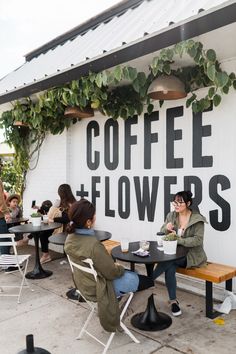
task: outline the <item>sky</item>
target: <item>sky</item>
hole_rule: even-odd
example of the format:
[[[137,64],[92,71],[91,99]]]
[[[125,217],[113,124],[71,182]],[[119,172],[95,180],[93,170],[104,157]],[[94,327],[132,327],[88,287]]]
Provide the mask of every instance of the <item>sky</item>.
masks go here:
[[[20,66],[25,62],[24,55],[28,53],[56,37],[68,31],[94,16],[114,5],[120,2],[120,0],[42,0],[38,1],[30,0],[0,0],[0,46],[1,50],[0,63],[0,79],[12,71]],[[0,130],[0,143],[3,139],[2,134]]]

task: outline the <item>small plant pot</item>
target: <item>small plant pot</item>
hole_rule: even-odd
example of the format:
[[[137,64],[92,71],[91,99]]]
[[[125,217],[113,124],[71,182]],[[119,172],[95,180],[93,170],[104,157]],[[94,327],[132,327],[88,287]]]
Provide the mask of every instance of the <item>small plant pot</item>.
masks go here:
[[[37,227],[40,226],[41,226],[41,217],[31,217],[31,221],[32,225]]]
[[[165,254],[176,254],[177,244],[177,240],[173,241],[167,241],[163,240],[163,249]]]

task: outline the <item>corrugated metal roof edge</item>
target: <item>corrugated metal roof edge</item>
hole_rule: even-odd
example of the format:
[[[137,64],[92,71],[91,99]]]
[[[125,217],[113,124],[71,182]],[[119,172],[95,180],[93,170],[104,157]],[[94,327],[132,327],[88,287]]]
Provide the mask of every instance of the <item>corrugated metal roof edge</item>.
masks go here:
[[[199,15],[191,20],[182,23],[160,33],[160,32],[148,35],[132,44],[126,45],[120,49],[115,50],[109,53],[106,53],[99,57],[78,66],[73,67],[60,73],[56,73],[53,75],[33,83],[7,93],[0,95],[0,104],[31,95],[38,92],[57,86],[61,85],[83,76],[87,75],[89,71],[98,72],[126,62],[175,44],[183,40],[186,40],[192,38],[230,24],[236,22],[236,3],[231,1],[228,6],[217,8],[211,11],[205,13],[203,12]]]
[[[51,49],[57,46],[62,44],[67,41],[72,39],[76,36],[83,33],[105,21],[107,21],[111,18],[139,4],[146,0],[125,0],[113,6],[94,17],[74,28],[68,31],[48,42],[36,49],[26,54],[25,57],[26,61],[29,61],[41,54],[46,52]]]

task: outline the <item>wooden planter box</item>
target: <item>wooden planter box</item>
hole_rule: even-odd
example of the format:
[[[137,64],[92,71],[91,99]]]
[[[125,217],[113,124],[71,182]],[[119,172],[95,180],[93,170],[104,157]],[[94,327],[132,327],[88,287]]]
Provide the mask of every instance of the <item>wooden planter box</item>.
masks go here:
[[[70,118],[81,118],[79,119],[92,117],[94,116],[94,112],[92,108],[86,108],[83,110],[77,107],[67,107],[65,110],[64,115],[65,117]]]

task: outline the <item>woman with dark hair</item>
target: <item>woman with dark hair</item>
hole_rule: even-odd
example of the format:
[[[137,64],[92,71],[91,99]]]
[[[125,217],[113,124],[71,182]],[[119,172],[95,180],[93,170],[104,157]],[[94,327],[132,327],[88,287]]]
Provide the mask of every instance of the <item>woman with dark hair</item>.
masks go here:
[[[165,273],[165,281],[167,288],[173,316],[178,316],[182,313],[177,299],[176,298],[176,268],[181,267],[185,268],[198,267],[205,265],[207,258],[203,248],[204,228],[206,221],[205,217],[198,212],[191,209],[192,201],[192,193],[189,191],[182,191],[175,194],[172,204],[173,204],[175,210],[167,215],[164,225],[161,227],[161,231],[166,234],[171,233],[176,233],[178,238],[177,244],[188,248],[187,256],[184,257],[179,260],[160,263],[156,267],[153,274],[154,280],[163,273]]]
[[[61,232],[65,231],[66,226],[69,222],[68,213],[69,208],[76,200],[72,192],[70,185],[66,184],[61,184],[58,189],[58,194],[60,198],[59,210],[61,211],[61,216],[52,218],[54,222],[58,222],[63,224],[63,228]],[[52,231],[48,231],[40,234],[40,240],[41,244],[42,256],[40,260],[41,264],[47,263],[51,261],[52,259],[49,253],[49,249],[48,247],[49,243],[48,238],[52,235]],[[51,203],[50,207],[52,207],[52,203],[50,202]],[[50,214],[50,208],[47,212],[49,211]]]
[[[71,258],[73,262],[83,265],[82,260],[88,258],[92,259],[94,267],[98,274],[97,283],[92,275],[85,274],[77,268],[74,273],[74,281],[79,290],[84,294],[87,299],[98,303],[98,313],[101,324],[106,331],[113,332],[119,327],[120,322],[119,318],[120,314],[117,298],[128,292],[134,292],[148,288],[154,285],[153,280],[147,276],[139,275],[137,273],[126,270],[120,265],[114,262],[111,256],[106,250],[103,244],[96,239],[93,227],[95,220],[95,208],[87,199],[82,199],[74,203],[69,210],[69,218],[71,221],[67,229],[69,233],[66,240],[65,247],[65,251]]]
[[[61,212],[61,216],[60,217],[56,217],[54,218],[54,222],[59,222],[63,224],[64,226],[63,231],[65,231],[66,227],[69,222],[68,211],[70,207],[76,200],[72,192],[70,185],[66,184],[61,184],[58,189],[58,194],[60,198],[60,201],[59,208]]]

